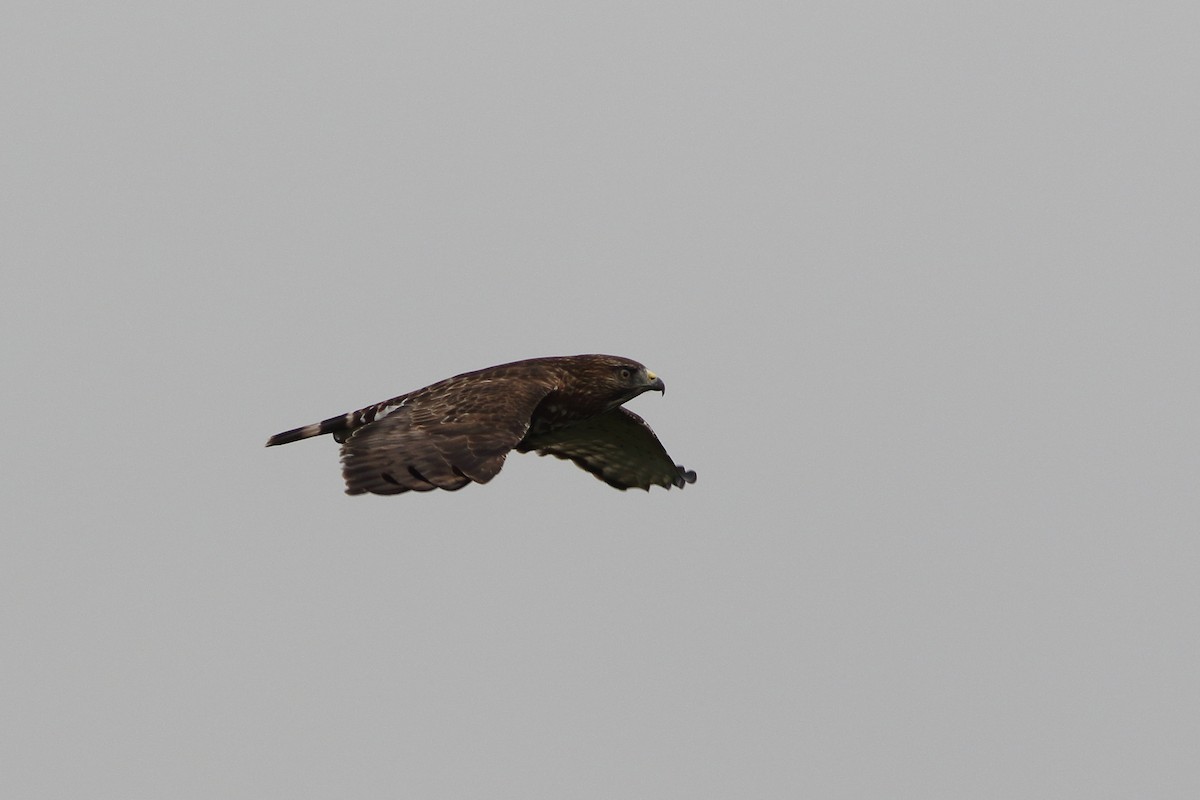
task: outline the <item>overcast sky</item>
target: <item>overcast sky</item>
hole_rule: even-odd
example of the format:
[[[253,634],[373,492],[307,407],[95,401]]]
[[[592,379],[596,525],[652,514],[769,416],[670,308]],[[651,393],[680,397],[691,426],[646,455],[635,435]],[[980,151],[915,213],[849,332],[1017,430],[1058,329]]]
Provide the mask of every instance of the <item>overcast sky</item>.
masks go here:
[[[1200,13],[1194,3],[308,3],[16,3],[0,28],[0,220],[4,531],[0,544],[0,796],[16,798],[1063,798],[1200,796],[1200,500],[1200,59]],[[660,374],[671,389],[630,403],[699,481],[683,491],[617,492],[566,462],[515,455],[488,486],[389,498],[344,496],[335,443],[326,438],[266,450],[266,437],[477,368],[518,358],[592,352],[631,356]]]

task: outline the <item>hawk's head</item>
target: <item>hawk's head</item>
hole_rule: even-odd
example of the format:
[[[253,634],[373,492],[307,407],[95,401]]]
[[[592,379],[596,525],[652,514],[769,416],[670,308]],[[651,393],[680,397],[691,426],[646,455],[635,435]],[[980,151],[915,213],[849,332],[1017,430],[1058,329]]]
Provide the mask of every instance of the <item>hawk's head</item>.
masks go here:
[[[576,374],[582,389],[609,408],[618,406],[647,391],[657,391],[665,393],[665,385],[661,378],[637,361],[622,357],[603,355],[587,356],[586,366]]]

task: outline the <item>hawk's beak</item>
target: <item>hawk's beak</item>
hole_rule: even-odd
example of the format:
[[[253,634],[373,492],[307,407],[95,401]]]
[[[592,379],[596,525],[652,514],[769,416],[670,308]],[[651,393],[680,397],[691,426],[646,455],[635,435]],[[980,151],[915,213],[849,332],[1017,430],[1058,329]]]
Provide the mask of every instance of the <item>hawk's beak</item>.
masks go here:
[[[648,371],[646,374],[649,381],[648,390],[656,390],[665,395],[665,384],[655,373]]]

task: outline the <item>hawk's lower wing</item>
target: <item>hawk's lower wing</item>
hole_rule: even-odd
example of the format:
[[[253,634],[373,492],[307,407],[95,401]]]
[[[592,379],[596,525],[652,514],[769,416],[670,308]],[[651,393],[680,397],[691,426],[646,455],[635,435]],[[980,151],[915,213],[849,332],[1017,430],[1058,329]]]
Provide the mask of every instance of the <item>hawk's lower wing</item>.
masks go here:
[[[527,437],[516,448],[520,453],[535,450],[541,455],[551,455],[571,461],[610,485],[621,490],[635,487],[648,490],[651,485],[683,487],[696,479],[695,473],[675,464],[649,426],[637,414],[620,407],[586,421],[565,428]]]
[[[553,386],[543,381],[460,376],[412,393],[400,405],[385,416],[352,432],[342,446],[343,474],[349,494],[396,494],[408,491],[457,490],[471,482],[486,483],[500,471],[508,452],[520,442],[529,428],[532,412]]]

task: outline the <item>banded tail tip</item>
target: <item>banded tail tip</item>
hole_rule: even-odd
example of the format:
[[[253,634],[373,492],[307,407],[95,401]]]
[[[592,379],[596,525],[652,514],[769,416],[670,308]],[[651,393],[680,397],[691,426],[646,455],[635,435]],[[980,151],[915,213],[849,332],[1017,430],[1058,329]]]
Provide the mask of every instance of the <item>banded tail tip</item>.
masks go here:
[[[306,428],[299,428],[276,434],[270,437],[266,443],[267,447],[279,445],[297,441],[303,438],[306,438],[303,432]]]
[[[330,433],[334,433],[336,439],[338,434],[347,430],[351,425],[353,414],[343,415],[325,420],[319,423],[312,424],[276,434],[268,439],[266,446],[275,446]]]

